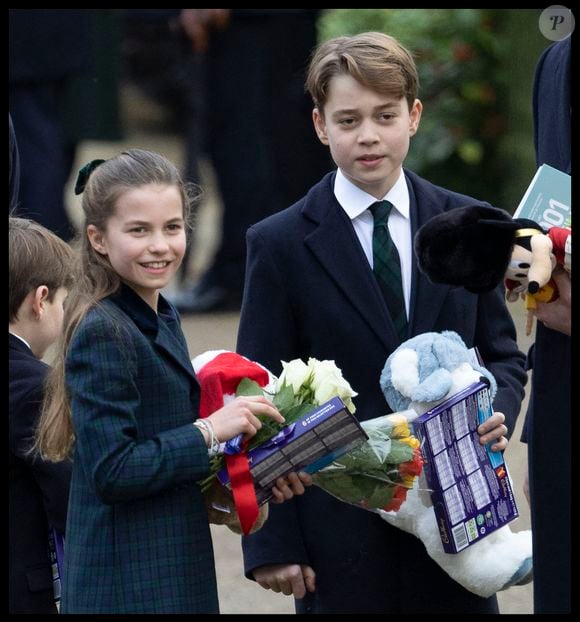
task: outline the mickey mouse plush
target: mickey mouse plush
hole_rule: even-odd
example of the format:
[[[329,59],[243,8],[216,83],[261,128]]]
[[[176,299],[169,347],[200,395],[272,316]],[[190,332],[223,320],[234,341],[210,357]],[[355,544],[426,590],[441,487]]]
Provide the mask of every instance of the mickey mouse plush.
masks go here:
[[[480,293],[491,290],[504,280],[507,300],[513,302],[521,296],[525,299],[528,312],[526,334],[530,334],[533,312],[539,302],[551,302],[558,297],[557,287],[551,276],[555,266],[560,265],[571,274],[571,227],[553,227],[546,231],[534,221],[527,219],[514,219],[504,210],[485,205],[475,204],[451,210],[435,216],[417,231],[414,243],[420,269],[434,282],[465,287],[469,292]]]

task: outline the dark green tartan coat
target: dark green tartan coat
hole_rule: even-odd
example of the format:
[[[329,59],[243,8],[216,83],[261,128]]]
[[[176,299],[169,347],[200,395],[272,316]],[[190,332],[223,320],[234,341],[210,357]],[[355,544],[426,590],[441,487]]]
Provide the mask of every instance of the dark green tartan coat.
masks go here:
[[[219,613],[214,560],[208,520],[198,482],[209,474],[208,452],[201,434],[192,424],[198,413],[199,391],[176,310],[160,295],[157,315],[134,291],[124,285],[119,293],[104,300],[86,315],[73,337],[66,362],[66,378],[71,400],[74,431],[76,436],[66,533],[62,613]]]

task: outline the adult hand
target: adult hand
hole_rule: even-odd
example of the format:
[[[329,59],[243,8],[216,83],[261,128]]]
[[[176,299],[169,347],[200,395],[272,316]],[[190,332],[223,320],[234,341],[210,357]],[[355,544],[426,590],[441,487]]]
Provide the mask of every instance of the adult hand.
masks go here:
[[[483,446],[490,442],[497,441],[491,446],[491,450],[495,452],[502,451],[507,447],[508,441],[505,435],[507,432],[507,426],[504,424],[505,418],[504,414],[500,412],[494,412],[493,415],[480,425],[477,430],[480,437],[480,442]]]
[[[569,336],[571,335],[571,280],[569,275],[563,268],[559,268],[554,271],[552,276],[558,288],[559,296],[555,301],[547,303],[538,303],[534,313],[538,321],[540,321],[549,329],[561,332]]]
[[[208,46],[211,30],[213,28],[220,29],[224,29],[229,22],[231,9],[183,9],[180,14],[179,19],[179,23],[191,41],[194,52],[205,52]]]
[[[315,587],[316,577],[315,573],[311,567],[305,564],[275,564],[261,567],[253,572],[254,577],[258,584],[265,589],[270,589],[277,593],[281,592],[286,595],[292,595],[297,599],[305,598],[306,592],[315,592]]]

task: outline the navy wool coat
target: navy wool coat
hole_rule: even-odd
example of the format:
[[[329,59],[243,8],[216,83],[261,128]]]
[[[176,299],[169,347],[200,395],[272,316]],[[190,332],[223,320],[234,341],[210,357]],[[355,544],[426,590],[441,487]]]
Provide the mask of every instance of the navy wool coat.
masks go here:
[[[536,322],[535,342],[530,353],[530,361],[533,368],[531,394],[525,429],[529,446],[529,467],[534,567],[534,614],[567,613],[571,612],[571,553],[572,515],[571,507],[572,485],[572,424],[571,337],[546,327],[540,322]],[[564,40],[553,44],[544,51],[537,65],[533,93],[534,130],[537,165],[546,164],[571,174],[571,36]],[[547,430],[558,430],[558,442]]]
[[[313,357],[334,360],[356,392],[356,414],[362,421],[390,412],[378,384],[380,373],[388,356],[400,343],[375,278],[349,220],[333,194],[334,173],[327,174],[300,202],[252,227],[247,234],[248,253],[246,281],[237,350],[279,374],[282,360]],[[246,575],[259,566],[276,563],[302,563],[311,565],[317,575],[317,590],[296,603],[299,613],[390,613],[497,612],[496,598],[480,599],[453,582],[428,556],[418,539],[390,526],[377,515],[338,501],[314,486],[302,496],[270,509],[270,518],[259,532],[242,539]],[[513,428],[525,390],[524,355],[517,349],[514,326],[504,303],[500,288],[484,295],[470,294],[464,289],[432,284],[419,272],[414,259],[408,337],[429,331],[455,330],[461,335],[468,347],[477,346],[485,362],[499,383],[494,408],[505,413],[508,427]],[[430,217],[474,200],[435,186],[405,170],[411,201],[412,234]]]
[[[66,363],[66,375],[76,439],[66,536],[62,613],[217,613],[218,607],[213,552],[208,520],[198,482],[209,474],[208,452],[202,435],[192,424],[198,414],[199,390],[175,309],[160,295],[157,314],[132,290],[124,285],[119,293],[101,302],[86,315],[73,336]]]
[[[54,600],[52,573],[47,547],[49,528],[53,527],[62,534],[65,530],[71,467],[70,462],[54,463],[46,462],[28,453],[39,418],[43,395],[43,385],[49,367],[35,356],[27,345],[13,335],[9,333],[9,528],[8,532],[9,550],[9,613],[45,614],[57,612]]]

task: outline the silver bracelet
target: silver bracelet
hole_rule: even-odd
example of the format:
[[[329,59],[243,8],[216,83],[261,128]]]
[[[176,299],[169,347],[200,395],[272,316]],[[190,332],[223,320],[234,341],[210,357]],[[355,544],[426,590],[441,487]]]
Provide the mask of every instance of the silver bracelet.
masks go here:
[[[192,424],[196,427],[201,430],[205,430],[208,435],[208,454],[211,456],[216,455],[220,453],[220,443],[214,431],[211,421],[204,419],[198,419]]]

